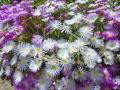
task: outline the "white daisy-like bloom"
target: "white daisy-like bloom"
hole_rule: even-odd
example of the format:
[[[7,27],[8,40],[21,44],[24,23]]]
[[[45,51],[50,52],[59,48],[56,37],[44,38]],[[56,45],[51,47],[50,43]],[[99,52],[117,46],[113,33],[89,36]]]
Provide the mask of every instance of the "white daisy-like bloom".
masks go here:
[[[37,7],[37,10],[36,8],[33,14],[34,16],[38,16],[41,15],[40,10],[39,8],[41,7]]]
[[[61,67],[60,66],[56,64],[57,65],[53,64],[47,64],[46,67],[46,72],[49,77],[53,77],[57,76],[60,72],[61,71]]]
[[[117,41],[109,41],[107,42],[105,48],[106,46],[106,49],[113,51],[118,51],[120,48],[120,43]]]
[[[62,86],[61,89],[58,90],[76,90],[75,87],[75,81],[71,79],[66,78],[62,78],[61,80],[61,84],[60,85]],[[60,88],[59,86],[58,88]]]
[[[59,20],[53,20],[55,21],[51,21],[50,20],[49,25],[51,28],[52,29],[60,29],[62,24],[61,23]]]
[[[83,15],[78,13],[74,15],[72,19],[66,20],[65,19],[64,23],[69,26],[70,25],[72,25],[76,23],[81,23],[79,22],[83,19]]]
[[[28,43],[20,43],[19,45],[18,43],[17,50],[20,55],[20,56],[25,57],[30,53],[32,48],[30,44]]]
[[[42,45],[42,49],[45,51],[48,51],[54,49],[54,48],[56,45],[56,41],[50,38],[48,38],[48,39],[43,41]]]
[[[11,66],[15,64],[16,64],[18,57],[17,55],[14,55],[11,60],[10,63]]]
[[[3,52],[6,53],[10,52],[15,46],[15,42],[11,41],[7,43],[6,43],[2,49]]]
[[[67,13],[68,15],[73,16],[76,14],[72,11],[71,11]]]
[[[69,8],[69,9],[73,11],[77,10],[78,6],[79,5],[75,4],[73,5]]]
[[[41,47],[32,46],[32,49],[31,56],[33,56],[34,58],[39,57],[37,58],[42,58],[44,55],[44,53]]]
[[[89,44],[89,42],[87,40],[79,38],[80,39],[78,39],[73,42],[69,44],[67,48],[70,54],[75,53],[73,52],[78,52],[81,48],[81,47]]]
[[[120,76],[116,76],[113,80],[117,85],[120,85]]]
[[[69,43],[65,40],[63,38],[62,40],[58,40],[56,44],[56,48],[57,47],[61,49],[67,48]]]
[[[101,60],[100,54],[99,56],[98,53],[93,49],[86,46],[82,47],[80,51],[82,55],[84,62],[89,68],[94,68],[96,64],[97,63],[101,63],[102,62],[102,58]]]
[[[94,23],[95,21],[98,17],[99,16],[95,13],[91,13],[89,14],[88,14],[86,18],[83,20],[85,20],[89,23]]]
[[[59,74],[62,68],[61,68],[59,63],[59,59],[54,56],[56,55],[52,55],[50,58],[49,56],[47,61],[48,61],[46,64],[46,72],[48,76],[53,77],[54,77]]]
[[[99,68],[95,68],[91,70],[90,74],[91,78],[94,82],[98,82],[98,83],[102,80],[103,76],[102,71],[101,73]]]
[[[97,48],[101,46],[104,46],[104,41],[103,40],[96,37],[92,37],[91,40],[91,45],[97,47]]]
[[[71,20],[65,20],[64,23],[68,24],[66,25],[71,25],[75,24],[74,19],[69,19]]]
[[[37,84],[36,82],[35,87],[39,88],[39,90],[49,90],[49,88],[51,84],[52,83],[50,79],[47,78],[45,74],[42,74],[39,78]]]
[[[59,58],[63,60],[68,60],[70,57],[70,55],[67,49],[59,49],[57,54],[58,58]]]
[[[72,78],[81,82],[82,81],[86,80],[87,79],[86,74],[86,72],[80,68],[78,69],[74,69],[74,71],[72,73]]]
[[[35,72],[37,72],[40,68],[42,64],[42,61],[38,60],[33,60],[35,59],[31,60],[29,67],[30,71]]]
[[[54,1],[51,3],[58,6],[58,8],[64,8],[65,2],[63,1],[56,1],[58,2]]]
[[[70,42],[67,48],[69,53],[72,54],[79,51],[79,49],[76,44],[77,43],[73,42],[71,44]]]
[[[63,24],[60,28],[61,32],[63,33],[63,32],[67,34],[71,33],[72,31],[71,32],[71,27],[69,25]]]
[[[93,32],[91,27],[87,26],[85,26],[81,28],[77,31],[80,33],[81,37],[85,38],[89,38],[88,39],[92,37],[93,36]]]
[[[72,68],[73,59],[72,59],[70,54],[68,50],[66,49],[59,49],[57,55],[60,60],[60,64],[63,68],[64,66],[64,71],[66,71],[70,70],[71,66]]]
[[[0,67],[0,78],[2,76],[4,72],[3,67]]]
[[[4,52],[0,52],[0,61],[1,63],[2,59]]]
[[[27,70],[29,66],[30,60],[31,59],[27,58],[20,57],[20,62],[19,60],[17,68],[22,71],[23,71]]]
[[[104,63],[108,65],[112,65],[114,62],[114,54],[113,53],[109,51],[105,51],[104,54],[105,58],[104,59]]]
[[[47,12],[45,13],[50,13],[55,11],[55,7],[53,6],[48,6],[50,7],[46,7],[45,11]]]
[[[13,76],[15,84],[16,84],[20,83],[23,77],[23,76],[22,72],[18,71],[15,71],[14,75]]]
[[[83,4],[87,3],[89,1],[87,0],[76,0],[76,3]]]
[[[8,67],[5,67],[5,72],[4,72],[6,76],[9,76],[11,74],[11,70],[10,66],[6,66]]]

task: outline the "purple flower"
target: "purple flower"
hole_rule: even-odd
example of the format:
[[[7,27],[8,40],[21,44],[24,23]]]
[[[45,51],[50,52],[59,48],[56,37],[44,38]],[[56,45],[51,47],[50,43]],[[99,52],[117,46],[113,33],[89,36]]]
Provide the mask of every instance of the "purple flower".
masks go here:
[[[23,79],[18,85],[14,84],[14,85],[16,89],[17,90],[32,90],[32,88],[34,88],[36,83],[37,83],[38,78],[36,74],[32,73],[30,73],[23,78]]]
[[[32,38],[32,42],[33,44],[38,46],[39,45],[42,43],[43,39],[40,35],[36,35],[34,34]]]
[[[113,31],[106,31],[102,32],[102,37],[106,40],[113,40],[117,39],[117,34],[118,36],[117,32]]]

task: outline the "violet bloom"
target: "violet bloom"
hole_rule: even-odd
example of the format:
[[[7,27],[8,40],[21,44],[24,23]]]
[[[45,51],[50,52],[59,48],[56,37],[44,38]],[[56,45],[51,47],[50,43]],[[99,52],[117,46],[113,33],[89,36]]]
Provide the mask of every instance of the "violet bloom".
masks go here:
[[[99,90],[117,90],[118,85],[112,80],[106,81],[105,79],[101,85],[101,89]]]
[[[112,31],[105,31],[102,33],[102,37],[106,40],[113,40],[117,39],[117,35],[118,35],[116,32]]]
[[[114,21],[112,25],[115,30],[120,30],[120,22]]]
[[[120,71],[119,67],[120,69],[120,66],[116,64],[112,64],[114,65],[110,65],[108,68],[108,70],[112,76],[116,76]]]
[[[16,85],[15,83],[14,85],[16,89],[17,90],[35,90],[31,88],[35,88],[35,84],[37,83],[38,77],[37,78],[36,74],[32,73],[29,73],[28,75],[24,77],[22,81],[18,84]]]
[[[32,38],[32,42],[33,44],[38,46],[42,43],[43,39],[40,35],[36,35],[34,34]]]

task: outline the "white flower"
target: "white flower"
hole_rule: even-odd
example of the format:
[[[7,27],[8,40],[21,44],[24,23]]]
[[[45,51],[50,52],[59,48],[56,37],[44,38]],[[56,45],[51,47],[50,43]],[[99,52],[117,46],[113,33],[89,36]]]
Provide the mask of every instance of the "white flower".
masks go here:
[[[20,81],[21,83],[21,81],[23,77],[23,76],[22,72],[18,71],[15,71],[14,75],[13,75],[15,83],[16,84],[18,84]]]
[[[64,70],[69,70],[71,68],[73,61],[71,58],[70,54],[67,49],[59,49],[57,55],[60,60],[60,64],[63,68],[64,66]]]
[[[4,72],[3,67],[1,67],[0,70],[0,78],[2,76]]]
[[[72,16],[76,14],[72,11],[70,12],[67,13],[67,14]]]
[[[94,82],[98,82],[96,81],[100,82],[102,80],[103,76],[102,72],[100,72],[100,69],[96,67],[97,68],[93,68],[95,69],[91,70],[90,74],[91,78]]]
[[[110,41],[106,43],[106,49],[113,51],[118,51],[120,48],[120,43],[117,41]]]
[[[18,63],[18,69],[22,71],[23,71],[27,70],[29,66],[30,60],[31,59],[27,58],[20,57],[20,61]]]
[[[69,43],[68,48],[67,48],[69,53],[72,54],[79,51],[79,47],[78,49],[77,46],[75,42],[71,42],[73,43]]]
[[[59,85],[56,85],[58,89],[59,90],[76,90],[75,87],[75,81],[71,79],[65,78],[63,77],[61,80]]]
[[[103,40],[96,37],[92,37],[94,38],[91,38],[91,45],[97,47],[104,46],[104,41]]]
[[[60,67],[59,63],[59,59],[55,57],[57,56],[53,55],[52,56],[48,56],[48,58],[46,55],[47,59],[46,62],[47,60],[46,67],[46,72],[49,77],[54,77],[59,74],[62,68]]]
[[[114,54],[113,53],[109,51],[105,51],[104,54],[105,58],[104,59],[104,63],[108,65],[112,65],[114,62]]]
[[[85,26],[81,28],[77,31],[80,33],[81,37],[85,38],[89,38],[88,39],[92,37],[93,36],[93,32],[91,27]]]
[[[6,66],[8,67],[5,67],[5,75],[8,76],[10,75],[11,71],[11,70],[10,66]]]
[[[76,14],[75,15],[72,19],[66,20],[65,19],[64,23],[69,26],[70,25],[72,25],[76,23],[80,23],[80,22],[83,18],[82,19],[83,15],[78,13]]]
[[[85,64],[90,68],[94,68],[96,64],[97,63],[101,63],[102,61],[101,57],[99,56],[95,50],[85,46],[81,48],[81,53]]]
[[[90,15],[89,13],[85,19],[88,23],[94,23],[95,21],[98,17],[99,16],[95,13],[90,13]]]
[[[52,29],[60,29],[61,27],[61,22],[57,20],[53,20],[55,21],[50,21],[50,23],[49,24]]]
[[[16,55],[14,55],[11,60],[10,63],[11,66],[15,64],[16,64],[18,56]]]
[[[31,57],[32,55],[35,59],[37,57],[38,58],[42,58],[44,55],[44,53],[41,47],[39,47],[33,46],[32,48]]]
[[[57,40],[56,46],[61,49],[67,48],[69,43],[67,41],[63,40],[59,40],[58,42]]]
[[[46,7],[46,13],[54,12],[56,8],[53,6],[48,6],[50,7]]]
[[[36,72],[40,69],[42,62],[43,61],[35,60],[31,60],[29,67],[29,68],[32,72]]]
[[[72,78],[76,80],[79,80],[80,82],[83,81],[87,79],[86,74],[86,72],[80,68],[78,69],[74,69],[74,71],[72,73]]]
[[[48,38],[48,39],[43,41],[42,47],[44,51],[48,51],[54,49],[54,48],[56,45],[56,41],[55,41],[52,39]]]
[[[60,73],[61,69],[59,66],[60,65],[55,64],[57,65],[53,64],[47,64],[46,68],[46,72],[49,76],[50,74],[50,77],[54,77]]]
[[[76,3],[84,4],[88,2],[88,0],[76,0]]]
[[[59,49],[57,55],[60,59],[64,60],[68,60],[70,57],[70,55],[67,49]]]
[[[15,42],[11,41],[11,42],[6,43],[2,49],[3,52],[7,53],[11,51],[15,46]]]
[[[70,26],[69,26],[65,24],[63,24],[60,29],[61,29],[61,32],[64,32],[68,34],[71,33],[71,29]]]
[[[23,44],[25,43],[20,43],[19,45],[18,43],[17,49],[20,55],[20,56],[25,57],[30,53],[32,48],[30,44],[27,43]]]
[[[39,8],[41,7],[39,7],[34,11],[33,15],[36,16],[42,15],[41,14]]]
[[[52,83],[50,79],[47,78],[45,74],[43,74],[39,77],[38,81],[39,82],[35,84],[35,88],[36,87],[40,90],[49,90],[49,88],[51,84]]]
[[[0,52],[0,61],[1,63],[2,59],[4,52]]]
[[[71,54],[75,52],[80,52],[78,51],[82,48],[81,47],[86,45],[90,42],[85,41],[87,40],[82,39],[78,39],[73,42],[71,44],[70,42],[67,48],[69,53]]]

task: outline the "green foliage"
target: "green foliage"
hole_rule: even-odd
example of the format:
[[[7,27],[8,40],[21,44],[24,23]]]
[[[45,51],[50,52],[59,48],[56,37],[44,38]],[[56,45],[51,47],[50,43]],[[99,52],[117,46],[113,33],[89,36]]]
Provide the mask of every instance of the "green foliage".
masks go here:
[[[0,0],[0,5],[5,4],[10,4],[11,2],[11,0]]]
[[[36,7],[41,5],[47,0],[35,0],[33,1],[33,5],[36,9]]]

